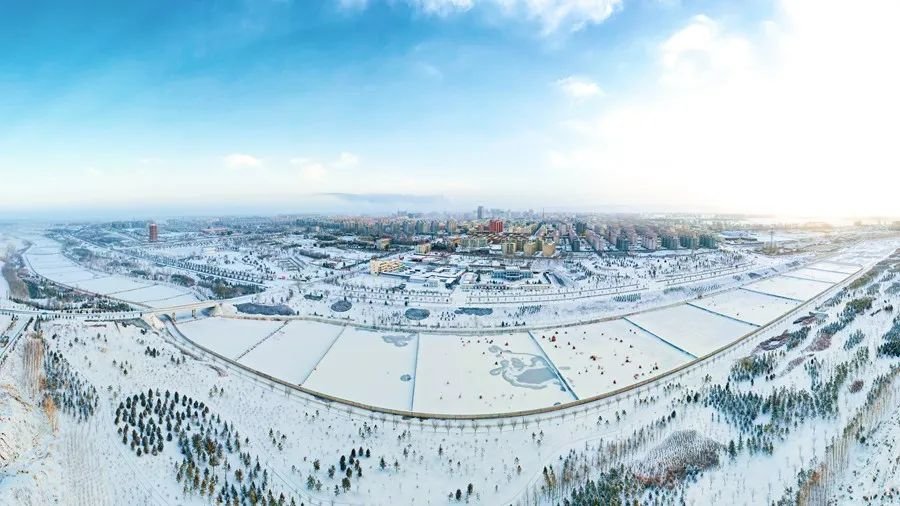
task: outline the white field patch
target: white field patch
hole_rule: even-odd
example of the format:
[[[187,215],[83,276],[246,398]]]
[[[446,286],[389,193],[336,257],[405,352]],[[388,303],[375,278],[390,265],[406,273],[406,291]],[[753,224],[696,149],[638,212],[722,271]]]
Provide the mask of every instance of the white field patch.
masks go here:
[[[230,359],[234,359],[281,326],[282,322],[270,320],[253,320],[222,318],[204,318],[178,324],[178,328],[187,338],[200,345]]]
[[[421,335],[413,409],[418,412],[449,414],[480,414],[516,411],[548,407],[575,400],[574,395],[561,385],[553,365],[547,362],[541,349],[526,332],[486,336]]]
[[[707,309],[711,311],[743,321],[761,326],[796,308],[800,303],[794,301],[745,290],[731,290],[709,297],[693,300],[689,304]]]
[[[150,284],[138,282],[128,278],[120,276],[111,276],[91,280],[79,282],[74,285],[79,288],[91,292],[106,295],[111,295],[118,298],[127,299],[129,295],[129,292],[150,286]]]
[[[858,271],[860,268],[859,266],[842,263],[838,263],[830,262],[824,261],[826,262],[819,262],[811,265],[808,267],[824,270],[839,272],[848,274],[852,274]]]
[[[72,266],[48,269],[38,269],[35,265],[35,270],[38,270],[39,274],[49,279],[65,284],[72,284],[76,282],[89,280],[102,276],[78,266]]]
[[[300,384],[307,378],[335,341],[343,328],[340,326],[308,321],[298,320],[289,323],[244,356],[239,362],[256,370],[293,384]]]
[[[71,285],[78,281],[84,281],[96,278],[99,275],[79,266],[58,252],[45,254],[29,251],[26,255],[28,263],[35,272],[44,277],[57,282]]]
[[[7,331],[11,325],[12,321],[12,316],[5,314],[0,314],[0,336],[5,336],[7,333]]]
[[[691,356],[676,349],[625,320],[619,319],[594,324],[565,328],[554,331],[539,331],[532,334],[578,397],[583,399],[609,392],[652,377],[672,369],[691,360]]]
[[[815,281],[779,276],[773,276],[773,277],[752,283],[744,287],[750,290],[801,301],[811,299],[832,286],[832,283],[821,281]]]
[[[306,388],[356,402],[379,407],[409,411],[412,399],[418,338],[417,334],[375,332],[347,326],[303,384]]]
[[[145,288],[122,294],[127,300],[138,302],[144,302],[175,298],[184,295],[188,295],[188,291],[165,285],[152,285]]]
[[[787,275],[832,283],[837,283],[844,280],[849,276],[848,274],[812,268],[804,268],[786,273]]]
[[[196,296],[189,294],[185,294],[174,297],[163,299],[142,302],[142,304],[155,308],[165,308],[191,304],[198,301]]]
[[[642,313],[627,318],[640,327],[679,348],[698,357],[705,355],[755,330],[756,326],[712,313],[686,304]]]

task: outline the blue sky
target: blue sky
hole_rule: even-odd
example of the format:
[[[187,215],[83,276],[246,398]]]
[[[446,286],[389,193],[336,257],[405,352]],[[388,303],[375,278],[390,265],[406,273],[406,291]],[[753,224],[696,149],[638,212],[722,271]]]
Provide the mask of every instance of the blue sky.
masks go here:
[[[782,47],[790,47],[797,14],[774,1],[732,3],[644,0],[513,0],[133,1],[123,2],[12,1],[4,5],[0,25],[0,168],[5,180],[0,207],[6,215],[43,209],[102,208],[161,212],[179,209],[309,211],[321,204],[316,193],[346,193],[433,196],[436,207],[463,208],[478,202],[505,206],[546,208],[624,206],[669,208],[728,209],[727,200],[697,200],[706,191],[722,191],[708,181],[721,159],[701,160],[693,170],[692,139],[710,135],[686,117],[683,131],[697,133],[672,146],[665,131],[643,136],[641,120],[655,126],[691,107],[717,109],[716,104],[694,103],[696,96],[746,96],[724,85],[755,83],[777,76]],[[682,199],[670,195],[672,173],[687,176]],[[641,147],[671,150],[646,161]]]

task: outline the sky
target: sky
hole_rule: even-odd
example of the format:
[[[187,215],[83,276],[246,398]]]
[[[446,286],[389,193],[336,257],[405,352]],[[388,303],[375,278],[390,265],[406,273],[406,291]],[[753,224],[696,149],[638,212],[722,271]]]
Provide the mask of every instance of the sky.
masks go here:
[[[480,205],[516,209],[734,212],[813,216],[900,216],[898,119],[900,115],[900,32],[894,28],[900,4],[892,0],[751,0],[740,2],[673,0],[149,0],[73,2],[9,0],[0,9],[0,217],[100,212],[130,214],[293,212],[380,212],[401,209],[460,210]]]

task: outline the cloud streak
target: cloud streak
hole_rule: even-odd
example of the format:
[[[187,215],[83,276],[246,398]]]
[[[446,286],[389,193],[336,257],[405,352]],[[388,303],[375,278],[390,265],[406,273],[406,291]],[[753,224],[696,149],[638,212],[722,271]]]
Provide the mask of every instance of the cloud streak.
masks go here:
[[[558,80],[554,83],[564,94],[573,99],[582,100],[605,95],[603,91],[598,84],[591,80],[583,77],[575,76],[571,76]]]
[[[262,166],[262,160],[249,154],[237,153],[232,153],[223,157],[223,161],[226,166],[231,169],[257,168]]]
[[[462,14],[482,8],[497,11],[507,18],[527,21],[539,25],[541,35],[549,35],[559,32],[577,32],[590,25],[600,24],[622,8],[622,0],[403,0],[402,3],[414,11],[430,16],[445,17]],[[345,10],[361,11],[377,0],[337,0],[339,7]]]

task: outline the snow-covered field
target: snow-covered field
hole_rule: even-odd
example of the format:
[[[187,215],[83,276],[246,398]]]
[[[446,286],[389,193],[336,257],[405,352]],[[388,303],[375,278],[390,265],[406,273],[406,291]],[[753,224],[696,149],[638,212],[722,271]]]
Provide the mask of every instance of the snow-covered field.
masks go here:
[[[152,286],[149,283],[141,282],[120,276],[107,276],[90,280],[77,282],[73,285],[84,290],[105,295],[110,295],[126,297],[130,297],[143,290]],[[129,294],[128,292],[134,292]]]
[[[629,321],[680,349],[698,357],[705,355],[755,330],[757,326],[742,322],[686,304],[642,313],[627,317]]]
[[[836,272],[840,273],[851,274],[855,273],[860,270],[860,266],[846,263],[840,263],[825,261],[812,264],[810,267],[823,270]],[[860,261],[868,256],[862,256],[852,255],[849,261]]]
[[[121,293],[122,296],[134,301],[143,303],[157,301],[163,301],[186,295],[185,292],[186,291],[169,286],[163,285],[152,285],[133,291],[129,293]]]
[[[837,283],[845,279],[850,274],[819,269],[813,267],[797,269],[788,273],[788,275],[796,277],[832,283]]]
[[[732,290],[715,295],[694,300],[689,304],[742,321],[761,326],[773,320],[798,306],[799,302],[745,290]]]
[[[413,378],[416,373],[416,356],[419,340],[417,334],[390,334],[346,327],[303,384],[306,388],[368,405],[401,410],[411,410],[413,391]]]
[[[795,300],[799,302],[807,300],[817,295],[832,286],[833,283],[794,278],[783,276],[776,276],[746,285],[745,289]]]
[[[173,286],[141,279],[135,279],[119,274],[112,274],[91,271],[77,264],[62,254],[58,243],[45,238],[35,238],[35,245],[26,254],[28,265],[39,275],[56,282],[90,292],[114,297],[119,299],[152,307],[167,307],[196,302],[198,298],[186,288]]]
[[[245,355],[239,362],[251,368],[293,384],[302,384],[331,347],[344,327],[320,323],[300,320],[290,322]]]
[[[414,411],[428,413],[466,414],[512,412],[556,405],[574,400],[574,396],[559,380],[554,368],[544,357],[543,352],[528,333],[517,332],[490,336],[420,335],[419,342],[418,372],[415,386]]]
[[[229,358],[235,359],[255,344],[282,326],[283,322],[260,320],[217,318],[204,318],[179,324],[179,329],[187,337],[198,344]]]
[[[541,331],[534,334],[537,341],[580,400],[609,392],[639,381],[645,380],[692,360],[691,356],[676,349],[623,319],[588,325],[564,328],[553,332]]]

